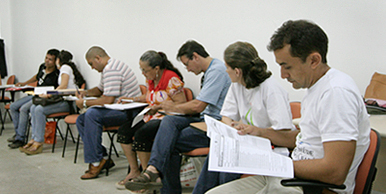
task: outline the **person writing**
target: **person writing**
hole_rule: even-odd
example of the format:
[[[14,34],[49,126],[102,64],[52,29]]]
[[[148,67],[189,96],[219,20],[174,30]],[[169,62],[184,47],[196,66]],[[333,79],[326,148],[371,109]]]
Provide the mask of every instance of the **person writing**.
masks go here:
[[[122,148],[130,165],[130,173],[122,180],[116,184],[117,189],[125,189],[125,183],[130,180],[140,175],[140,173],[137,161],[137,154],[143,169],[146,169],[150,157],[150,153],[156,133],[164,115],[157,112],[161,107],[160,104],[165,101],[172,101],[177,104],[186,102],[186,98],[183,89],[184,84],[182,75],[172,64],[164,53],[151,50],[144,53],[140,58],[139,65],[143,75],[146,77],[147,89],[147,93],[137,97],[120,97],[118,101],[124,103],[123,99],[133,100],[135,102],[144,102],[149,103],[149,110],[142,121],[137,124],[132,128],[132,120],[130,120],[124,124],[119,128],[117,142],[121,143]]]
[[[28,155],[32,155],[41,153],[43,149],[44,138],[46,122],[46,116],[54,113],[63,112],[70,112],[70,106],[69,102],[63,100],[52,104],[44,106],[32,104],[31,109],[31,115],[32,137],[30,141],[24,146],[20,147],[20,151],[24,152]],[[86,82],[74,63],[72,62],[73,56],[69,51],[63,50],[59,54],[56,63],[58,68],[60,72],[58,79],[59,86],[55,89],[76,89]],[[44,98],[49,98],[53,96],[49,94],[40,94],[39,97]]]
[[[229,125],[242,129],[242,133],[254,134],[256,129],[260,130],[265,129],[274,130],[289,131],[295,128],[292,123],[292,117],[288,98],[288,94],[278,83],[273,77],[271,72],[267,70],[267,64],[258,55],[257,51],[250,43],[244,42],[235,42],[227,47],[224,52],[224,59],[228,74],[232,81],[223,105],[221,112],[223,122]],[[197,183],[193,191],[194,194],[204,193],[208,190],[216,186],[230,181],[235,179],[240,178],[241,174],[233,173],[228,173],[208,171],[209,155],[204,164]],[[270,139],[274,145],[281,146],[286,145],[275,139]]]

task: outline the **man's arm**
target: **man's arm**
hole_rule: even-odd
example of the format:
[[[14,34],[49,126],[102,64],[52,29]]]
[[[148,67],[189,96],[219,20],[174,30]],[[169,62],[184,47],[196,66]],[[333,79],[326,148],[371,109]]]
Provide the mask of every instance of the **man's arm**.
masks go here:
[[[99,90],[99,89],[98,87],[94,87],[94,88],[87,90],[84,92],[84,95],[92,97],[98,97],[102,96],[103,92]]]
[[[168,112],[175,112],[182,113],[188,115],[192,115],[201,113],[206,107],[209,104],[202,101],[195,99],[193,100],[185,103],[177,104],[175,103],[170,101],[166,101],[161,104],[162,109]]]
[[[19,82],[14,85],[17,86],[22,86],[26,85],[30,83],[32,83],[38,80],[36,79],[37,75],[38,74],[36,74],[28,80],[24,82]]]
[[[339,185],[344,183],[355,154],[356,145],[356,141],[352,140],[353,141],[339,141],[325,142],[323,143],[324,153],[324,157],[321,159],[304,160],[294,161],[294,167],[295,177],[306,179],[317,180],[322,182],[334,184]]]

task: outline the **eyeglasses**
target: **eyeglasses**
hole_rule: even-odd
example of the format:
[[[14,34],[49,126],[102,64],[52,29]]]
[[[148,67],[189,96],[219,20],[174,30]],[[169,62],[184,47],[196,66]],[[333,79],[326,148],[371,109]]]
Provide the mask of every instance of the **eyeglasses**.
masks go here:
[[[188,58],[188,61],[187,59],[186,63],[187,64],[183,63],[186,67],[187,66],[189,65],[189,61],[190,61],[192,60]]]
[[[147,70],[146,70],[142,68],[141,69],[142,73],[146,73],[145,74],[149,72],[150,70],[151,72],[151,69]]]

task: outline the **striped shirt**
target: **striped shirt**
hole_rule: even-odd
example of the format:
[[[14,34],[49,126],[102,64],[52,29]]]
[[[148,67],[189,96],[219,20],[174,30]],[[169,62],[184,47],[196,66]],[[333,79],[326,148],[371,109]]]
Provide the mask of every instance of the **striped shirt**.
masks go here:
[[[127,97],[133,97],[140,96],[141,94],[137,79],[133,71],[125,63],[115,59],[110,58],[101,75],[101,80],[98,87],[102,92],[103,90],[103,95],[108,96],[114,96],[116,97],[115,101],[117,101],[118,97],[124,96]]]

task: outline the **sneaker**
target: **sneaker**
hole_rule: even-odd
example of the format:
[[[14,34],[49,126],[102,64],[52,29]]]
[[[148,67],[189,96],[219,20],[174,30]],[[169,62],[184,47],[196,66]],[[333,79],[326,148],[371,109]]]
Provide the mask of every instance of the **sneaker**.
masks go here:
[[[15,141],[16,135],[17,134],[14,135],[11,137],[7,139],[7,141],[13,143]]]
[[[10,148],[15,149],[21,147],[25,145],[24,141],[16,140],[14,142],[8,145]]]

